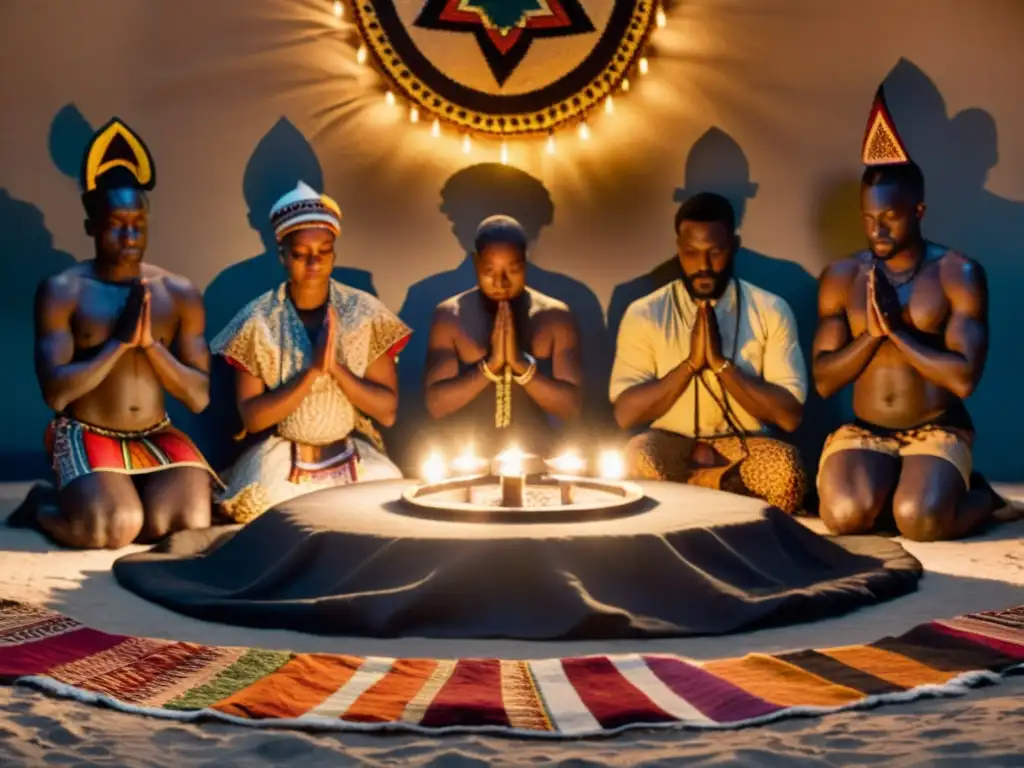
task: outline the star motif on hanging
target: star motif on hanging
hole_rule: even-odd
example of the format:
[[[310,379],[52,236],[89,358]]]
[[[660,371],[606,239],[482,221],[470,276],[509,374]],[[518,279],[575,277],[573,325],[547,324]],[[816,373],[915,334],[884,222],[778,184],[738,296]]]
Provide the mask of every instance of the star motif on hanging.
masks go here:
[[[473,34],[497,83],[503,85],[524,59],[534,39],[572,36],[595,31],[595,27],[578,0],[426,0],[423,9],[415,21],[415,26],[425,29]]]

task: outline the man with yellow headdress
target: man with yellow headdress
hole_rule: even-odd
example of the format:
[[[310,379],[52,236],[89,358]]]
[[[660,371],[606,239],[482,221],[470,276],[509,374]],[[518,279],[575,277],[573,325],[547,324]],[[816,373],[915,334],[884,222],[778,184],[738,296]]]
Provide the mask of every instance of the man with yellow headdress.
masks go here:
[[[189,438],[171,426],[164,407],[167,393],[198,413],[207,406],[209,353],[204,336],[205,315],[201,295],[187,279],[142,262],[147,243],[149,208],[146,192],[155,186],[153,158],[139,137],[116,118],[95,133],[84,159],[81,176],[86,232],[94,241],[96,256],[44,281],[37,291],[35,319],[36,370],[44,398],[57,414],[47,433],[47,446],[52,456],[58,494],[56,508],[40,507],[35,514],[38,525],[58,543],[76,548],[118,548],[137,540],[148,541],[185,528],[207,527],[210,523],[212,471]]]
[[[335,241],[340,232],[341,212],[334,200],[301,183],[273,206],[270,215],[287,281],[248,304],[213,340],[212,349],[236,369],[236,399],[246,433],[269,433],[243,454],[228,475],[227,488],[219,500],[222,511],[236,522],[247,522],[279,502],[324,488],[362,481],[402,477],[400,471],[388,458],[374,421],[388,427],[394,422],[398,397],[395,359],[412,332],[374,296],[332,280]]]
[[[843,534],[866,533],[890,510],[896,527],[906,537],[920,541],[963,537],[992,521],[1002,501],[972,468],[973,425],[963,401],[975,390],[982,376],[988,345],[988,302],[985,272],[977,261],[924,239],[920,225],[925,212],[923,172],[910,158],[886,106],[883,89],[879,88],[869,117],[862,151],[865,168],[861,186],[861,210],[869,249],[829,266],[819,281],[819,325],[814,343],[813,374],[819,394],[827,397],[852,383],[856,421],[830,435],[822,452],[818,481],[821,517],[832,531]]]

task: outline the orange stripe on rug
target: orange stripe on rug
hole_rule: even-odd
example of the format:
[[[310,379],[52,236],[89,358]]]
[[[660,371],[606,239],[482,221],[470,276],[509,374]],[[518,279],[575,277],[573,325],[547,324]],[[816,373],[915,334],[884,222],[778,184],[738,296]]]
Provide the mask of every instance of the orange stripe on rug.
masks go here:
[[[348,681],[363,662],[363,658],[344,655],[312,654],[299,654],[274,672],[212,706],[216,710],[236,716],[255,719],[266,718],[296,718],[322,702]]]
[[[832,683],[823,678],[767,655],[752,654],[740,659],[714,661],[701,665],[702,669],[744,689],[748,693],[781,706],[840,706],[864,699],[864,694],[853,689]]]
[[[390,672],[360,695],[344,715],[344,720],[358,722],[388,722],[398,720],[409,704],[424,687],[438,666],[438,661],[427,659],[402,659],[395,662]]]
[[[943,683],[955,677],[958,673],[939,670],[898,654],[868,646],[849,646],[832,649],[825,649],[820,652],[849,666],[905,688],[910,688],[921,685]]]

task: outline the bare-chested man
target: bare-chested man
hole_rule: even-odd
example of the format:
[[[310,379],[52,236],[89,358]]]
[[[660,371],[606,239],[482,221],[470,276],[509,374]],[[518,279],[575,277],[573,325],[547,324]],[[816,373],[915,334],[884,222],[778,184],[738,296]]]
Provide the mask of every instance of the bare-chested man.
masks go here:
[[[142,262],[147,242],[148,201],[145,192],[155,185],[152,159],[142,141],[116,118],[95,134],[84,159],[82,176],[85,229],[95,242],[95,257],[46,280],[38,288],[36,304],[36,370],[44,398],[57,414],[47,433],[58,489],[57,509],[40,508],[37,521],[41,528],[61,545],[84,548],[119,548],[136,540],[149,541],[181,529],[209,526],[213,473],[189,438],[169,425],[165,409],[165,392],[199,413],[207,406],[209,353],[204,337],[204,311],[201,295],[188,280]]]
[[[976,433],[963,401],[972,393],[981,378],[988,346],[988,311],[985,273],[978,262],[923,239],[920,223],[925,211],[923,174],[902,145],[879,88],[865,137],[861,208],[869,249],[830,266],[820,278],[819,323],[814,346],[813,375],[819,393],[827,397],[853,382],[856,422],[841,428],[826,440],[818,478],[821,516],[832,532],[848,534],[868,532],[889,503],[899,532],[915,541],[963,537],[990,520],[998,499],[976,474],[973,489],[971,448]]]
[[[443,421],[432,428],[443,433],[445,445],[455,440],[473,443],[474,449],[489,458],[510,444],[542,456],[550,456],[557,438],[558,424],[573,421],[579,416],[582,396],[578,332],[568,306],[526,286],[527,233],[517,221],[507,216],[492,216],[480,224],[475,241],[474,258],[479,287],[445,300],[438,306],[431,325],[425,373],[426,405],[432,418]]]

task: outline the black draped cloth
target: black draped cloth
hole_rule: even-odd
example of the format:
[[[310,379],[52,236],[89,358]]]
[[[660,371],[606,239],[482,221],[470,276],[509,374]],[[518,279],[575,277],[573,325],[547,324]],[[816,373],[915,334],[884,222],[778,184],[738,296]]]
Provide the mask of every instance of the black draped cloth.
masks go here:
[[[334,635],[547,639],[624,638],[724,634],[766,625],[809,621],[836,615],[913,591],[921,574],[921,565],[894,540],[874,537],[823,538],[783,513],[752,498],[672,483],[641,483],[650,500],[635,514],[601,521],[560,523],[470,523],[432,520],[407,515],[399,498],[408,481],[379,481],[316,492],[273,508],[245,527],[177,533],[154,550],[121,558],[114,565],[115,578],[128,590],[180,613],[215,622]]]

